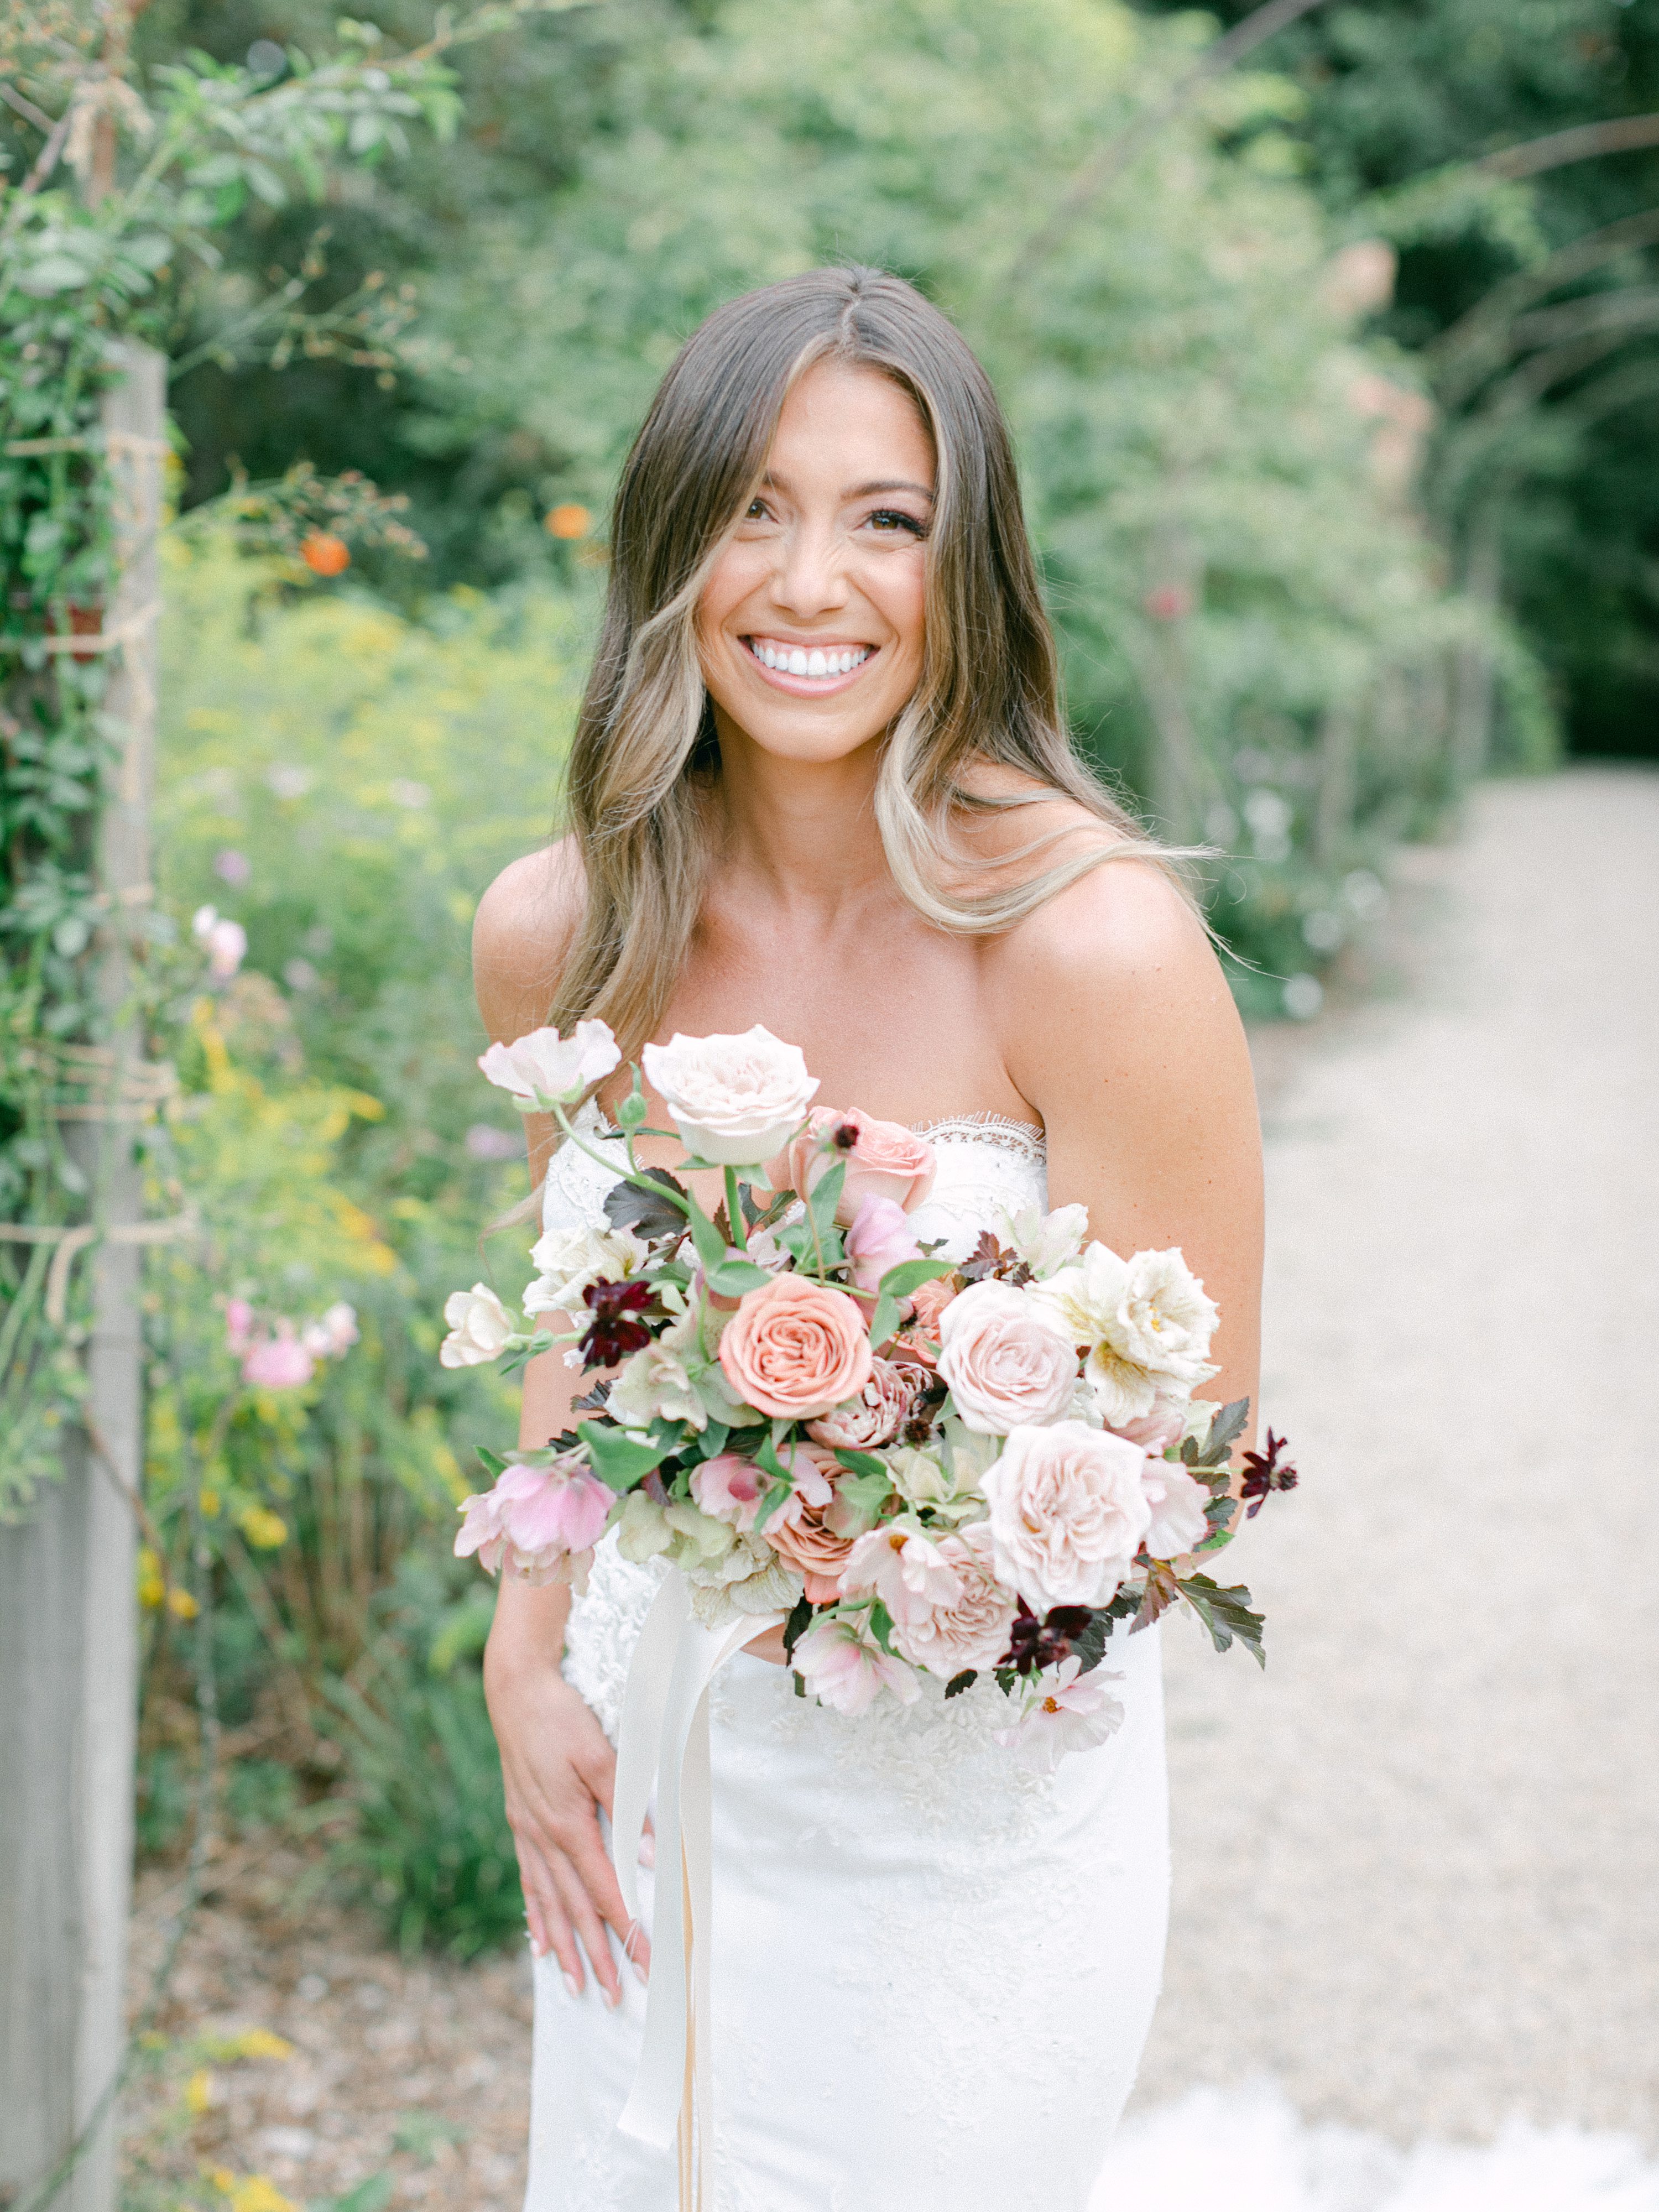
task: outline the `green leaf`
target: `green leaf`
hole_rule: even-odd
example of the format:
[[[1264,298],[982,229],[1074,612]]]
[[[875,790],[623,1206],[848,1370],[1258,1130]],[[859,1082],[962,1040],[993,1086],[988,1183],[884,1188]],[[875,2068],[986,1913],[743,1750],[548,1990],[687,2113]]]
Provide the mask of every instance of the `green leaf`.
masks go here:
[[[620,1494],[631,1490],[676,1449],[678,1439],[640,1443],[617,1429],[590,1421],[579,1423],[577,1433],[587,1448],[593,1469],[599,1478]]]
[[[947,1700],[965,1692],[977,1679],[977,1670],[969,1669],[954,1675],[946,1684],[945,1696]]]
[[[477,1445],[475,1449],[477,1455],[493,1481],[503,1473],[508,1462],[487,1447]]]
[[[774,1480],[762,1501],[754,1525],[753,1534],[761,1534],[772,1516],[785,1503],[792,1492],[793,1484],[786,1478]]]
[[[725,1450],[730,1431],[726,1425],[711,1417],[696,1439],[696,1449],[698,1456],[704,1460],[717,1456]]]
[[[793,1664],[795,1647],[811,1623],[813,1609],[811,1601],[803,1594],[791,1611],[784,1625],[783,1638],[786,1661]],[[796,1680],[799,1684],[801,1678],[797,1674]]]
[[[838,1159],[829,1167],[811,1193],[809,1202],[810,1212],[821,1240],[830,1235],[834,1229],[836,1211],[843,1190],[846,1175],[846,1161]]]
[[[869,1613],[869,1624],[872,1633],[884,1652],[892,1653],[891,1633],[893,1625],[890,1614],[884,1602],[878,1598],[871,1606]]]
[[[689,1225],[696,1250],[705,1270],[711,1272],[724,1261],[727,1249],[726,1241],[693,1195],[689,1195]]]
[[[740,1296],[747,1291],[762,1287],[773,1279],[768,1271],[750,1261],[738,1258],[728,1258],[708,1270],[707,1279],[711,1289],[723,1296]]]
[[[390,2172],[384,2170],[373,2175],[337,2197],[325,2201],[325,2212],[382,2212],[392,2195],[393,2178]]]
[[[844,1447],[836,1447],[836,1456],[841,1464],[857,1474],[863,1476],[878,1476],[890,1483],[890,1472],[886,1463],[873,1454]]]
[[[1243,1433],[1249,1416],[1250,1400],[1247,1397],[1229,1403],[1213,1417],[1210,1431],[1194,1464],[1206,1468],[1219,1467],[1225,1462],[1232,1445]]]
[[[939,1279],[953,1272],[950,1263],[921,1259],[901,1263],[887,1271],[881,1279],[876,1307],[871,1319],[870,1335],[872,1345],[880,1346],[894,1334],[901,1319],[900,1305],[902,1299],[926,1282]]]
[[[1204,1623],[1218,1651],[1225,1651],[1237,1638],[1265,1668],[1265,1653],[1262,1642],[1265,1619],[1250,1609],[1250,1593],[1245,1586],[1220,1589],[1207,1577],[1195,1575],[1176,1583],[1180,1593]]]

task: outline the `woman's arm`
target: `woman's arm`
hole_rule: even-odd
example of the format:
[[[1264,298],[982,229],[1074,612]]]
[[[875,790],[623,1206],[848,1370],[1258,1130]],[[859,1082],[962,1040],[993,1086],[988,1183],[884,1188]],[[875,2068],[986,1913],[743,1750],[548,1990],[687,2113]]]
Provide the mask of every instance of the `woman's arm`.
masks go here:
[[[1199,920],[1156,869],[1139,860],[1107,863],[1048,902],[989,949],[990,984],[1006,1066],[1017,1089],[1040,1112],[1048,1132],[1049,1205],[1085,1204],[1092,1236],[1121,1255],[1177,1245],[1222,1312],[1212,1355],[1221,1370],[1202,1393],[1224,1402],[1257,1396],[1262,1243],[1261,1136],[1244,1031],[1214,952]]]
[[[538,1955],[553,1949],[574,1994],[583,1985],[583,1951],[609,2002],[618,2002],[621,1987],[606,1924],[626,1946],[630,1923],[599,1826],[599,1809],[611,1810],[616,1758],[598,1720],[559,1672],[570,1592],[558,1584],[538,1588],[504,1578],[484,1658],[484,1688],[502,1762],[507,1814],[515,1839],[532,1939]],[[509,866],[481,900],[474,930],[474,975],[480,1010],[490,1038],[509,1042],[544,1024],[561,954],[574,928],[580,898],[563,849],[557,848]],[[538,1447],[571,1425],[573,1399],[587,1387],[554,1351],[532,1362],[526,1370],[520,1443]],[[544,1117],[527,1116],[531,1176],[539,1182],[553,1146],[555,1127]],[[641,1931],[628,1948],[643,1974],[649,1952]],[[544,1323],[557,1334],[574,1326],[567,1317],[548,1314]]]

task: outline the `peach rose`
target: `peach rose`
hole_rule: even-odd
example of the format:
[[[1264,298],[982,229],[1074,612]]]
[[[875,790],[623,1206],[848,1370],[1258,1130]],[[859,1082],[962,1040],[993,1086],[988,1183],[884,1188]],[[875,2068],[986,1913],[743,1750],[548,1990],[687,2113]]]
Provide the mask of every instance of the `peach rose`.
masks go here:
[[[861,1391],[872,1372],[873,1357],[863,1316],[855,1301],[839,1291],[787,1273],[744,1294],[720,1339],[719,1359],[733,1392],[743,1402],[773,1418],[804,1420],[822,1415]]]
[[[928,1378],[915,1365],[875,1357],[871,1376],[858,1397],[809,1424],[809,1433],[819,1444],[867,1450],[896,1437]]]
[[[908,1296],[912,1328],[937,1339],[940,1318],[945,1310],[958,1294],[955,1279],[947,1277],[924,1283]]]
[[[775,1188],[791,1188],[805,1198],[838,1156],[845,1161],[846,1176],[836,1218],[844,1227],[853,1224],[863,1199],[872,1196],[890,1199],[908,1212],[924,1202],[932,1189],[935,1170],[934,1147],[902,1125],[877,1120],[860,1110],[817,1108],[811,1112],[806,1127],[767,1168],[768,1177]],[[824,1138],[837,1128],[854,1133],[851,1146],[827,1152],[822,1149]]]

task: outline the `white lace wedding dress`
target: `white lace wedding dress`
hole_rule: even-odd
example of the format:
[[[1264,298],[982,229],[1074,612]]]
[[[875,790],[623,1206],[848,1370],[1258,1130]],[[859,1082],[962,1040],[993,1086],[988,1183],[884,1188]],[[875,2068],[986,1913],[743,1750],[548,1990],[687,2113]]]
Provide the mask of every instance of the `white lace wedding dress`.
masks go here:
[[[1168,1902],[1167,1808],[1158,1630],[1129,1637],[1120,1628],[1105,1656],[1126,1719],[1110,1741],[1035,1777],[990,1739],[1006,1704],[985,1680],[947,1704],[938,1685],[908,1709],[889,1701],[855,1721],[795,1697],[788,1672],[740,1652],[713,1688],[714,1925],[713,1986],[716,2212],[1085,2212],[1134,2075],[1160,1984]],[[676,2160],[616,2132],[640,2051],[646,1993],[624,1969],[623,2005],[612,2013],[591,1979],[573,2000],[551,1954],[537,1964],[528,2212],[675,2212]],[[963,1257],[1000,1206],[1047,1202],[1041,1137],[1023,1124],[973,1117],[928,1127],[939,1162],[933,1198],[913,1218],[919,1235]],[[570,1618],[563,1671],[615,1741],[631,1650],[659,1577],[621,1559],[607,1540]],[[609,1178],[597,1163],[566,1145],[547,1177],[547,1226],[601,1224]]]

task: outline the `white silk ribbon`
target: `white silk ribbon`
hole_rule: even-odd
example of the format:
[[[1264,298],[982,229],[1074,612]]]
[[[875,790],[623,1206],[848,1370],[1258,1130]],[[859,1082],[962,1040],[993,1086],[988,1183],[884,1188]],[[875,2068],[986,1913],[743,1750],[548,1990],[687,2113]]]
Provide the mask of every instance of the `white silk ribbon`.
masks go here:
[[[657,1882],[643,2046],[635,2081],[617,2126],[623,2134],[665,2150],[680,2130],[683,2207],[689,2212],[684,2178],[695,2138],[697,2198],[712,2205],[710,1942],[712,1924],[712,1790],[708,1692],[714,1674],[739,1649],[785,1619],[776,1612],[708,1629],[691,1614],[684,1577],[672,1570],[651,1606],[631,1662],[620,1727],[613,1806],[611,1856],[629,1917],[639,1921],[638,1854],[654,1785]]]

